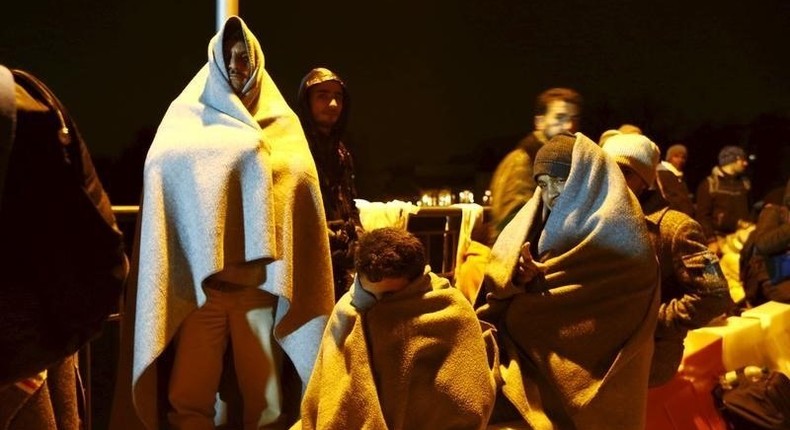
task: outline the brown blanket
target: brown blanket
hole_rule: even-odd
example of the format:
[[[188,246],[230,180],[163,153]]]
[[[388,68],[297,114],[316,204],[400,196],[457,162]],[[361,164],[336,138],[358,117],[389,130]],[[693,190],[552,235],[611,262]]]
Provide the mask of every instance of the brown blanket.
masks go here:
[[[302,429],[472,429],[485,427],[494,401],[495,389],[480,325],[471,306],[461,293],[450,287],[449,282],[432,274],[426,274],[404,289],[375,303],[367,310],[358,310],[360,300],[351,298],[364,293],[357,282],[336,305],[324,335],[315,368],[302,404]]]
[[[656,321],[658,298],[658,270],[638,203],[628,189],[616,164],[605,156],[595,144],[581,134],[577,134],[570,173],[563,191],[546,221],[538,243],[538,250],[548,267],[543,292],[526,292],[510,283],[522,243],[533,225],[539,225],[543,212],[539,189],[502,233],[493,248],[486,276],[487,289],[493,290],[488,305],[480,310],[480,316],[494,321],[501,334],[503,392],[532,427],[539,429],[567,428],[588,429],[643,429],[649,365],[653,347],[652,336]]]

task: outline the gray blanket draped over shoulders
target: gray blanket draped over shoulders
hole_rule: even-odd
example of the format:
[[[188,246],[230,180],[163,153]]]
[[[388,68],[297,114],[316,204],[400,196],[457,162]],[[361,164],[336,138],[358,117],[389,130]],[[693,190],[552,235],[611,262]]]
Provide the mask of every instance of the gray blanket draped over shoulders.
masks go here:
[[[568,428],[591,429],[604,428],[643,429],[649,366],[653,348],[652,335],[656,322],[658,299],[658,266],[649,241],[643,216],[636,199],[628,190],[617,165],[586,137],[577,132],[573,151],[571,172],[543,227],[538,244],[539,255],[546,255],[545,292],[528,292],[513,285],[511,279],[522,244],[533,226],[539,225],[542,212],[539,187],[530,200],[506,227],[493,247],[485,281],[489,290],[488,304],[478,312],[498,325],[503,356],[502,361],[503,393],[535,429]]]

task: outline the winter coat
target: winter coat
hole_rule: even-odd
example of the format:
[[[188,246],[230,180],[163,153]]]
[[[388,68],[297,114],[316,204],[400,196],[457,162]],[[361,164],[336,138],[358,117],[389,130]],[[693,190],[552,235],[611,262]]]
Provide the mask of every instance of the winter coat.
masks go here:
[[[642,200],[649,233],[658,259],[661,272],[661,299],[655,336],[655,349],[651,366],[649,386],[656,386],[668,382],[675,374],[682,358],[684,347],[683,341],[688,330],[703,327],[713,319],[725,313],[732,304],[726,279],[722,273],[717,256],[708,250],[700,225],[685,214],[668,208],[658,192],[649,190]]]
[[[508,153],[495,170],[490,185],[492,203],[491,212],[491,233],[490,242],[494,242],[499,234],[518,211],[532,196],[537,186],[533,173],[534,156],[546,141],[542,133],[532,132],[521,140],[515,149]]]
[[[708,242],[714,241],[717,235],[724,235],[735,232],[738,227],[738,222],[742,220],[746,221],[750,220],[750,194],[751,184],[747,177],[728,175],[719,167],[715,167],[710,175],[698,185],[696,196],[696,218],[702,227]]]

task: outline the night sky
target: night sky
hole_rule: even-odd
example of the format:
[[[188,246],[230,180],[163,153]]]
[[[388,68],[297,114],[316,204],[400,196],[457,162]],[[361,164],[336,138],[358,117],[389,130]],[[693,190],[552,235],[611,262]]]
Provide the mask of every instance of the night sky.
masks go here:
[[[293,102],[300,79],[312,66],[326,66],[344,76],[352,97],[349,142],[355,154],[362,197],[377,198],[416,187],[443,185],[480,189],[497,160],[532,126],[532,104],[538,92],[552,86],[571,86],[584,95],[582,131],[596,141],[601,132],[627,122],[638,125],[664,149],[679,140],[689,143],[691,154],[689,178],[692,185],[712,168],[719,146],[740,144],[759,156],[751,172],[766,189],[788,176],[790,97],[787,31],[790,27],[790,2],[779,0],[749,2],[687,1],[638,2],[605,0],[591,1],[416,0],[363,2],[269,1],[241,0],[240,13],[261,42],[266,58],[266,67],[287,100]],[[71,111],[100,167],[124,162],[147,143],[170,102],[206,61],[207,43],[215,31],[214,2],[138,0],[132,2],[15,0],[0,31],[0,63],[29,70],[48,83]],[[114,169],[131,181],[141,174],[141,166]],[[125,178],[107,176],[112,197]]]

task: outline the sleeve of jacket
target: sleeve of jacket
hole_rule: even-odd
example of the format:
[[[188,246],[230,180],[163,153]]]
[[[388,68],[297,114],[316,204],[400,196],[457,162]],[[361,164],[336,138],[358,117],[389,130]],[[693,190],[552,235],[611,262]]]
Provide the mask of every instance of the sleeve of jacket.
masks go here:
[[[491,188],[493,204],[493,213],[494,221],[499,224],[506,219],[512,218],[513,214],[519,210],[523,204],[531,198],[537,186],[533,176],[532,161],[526,151],[518,149],[507,155],[499,168]]]
[[[756,249],[761,255],[768,256],[783,252],[790,248],[790,222],[787,221],[788,215],[788,209],[773,205],[769,205],[764,208],[760,214],[756,228],[754,232]]]
[[[717,256],[708,250],[704,242],[705,237],[699,224],[684,215],[677,225],[671,240],[671,247],[674,281],[683,292],[682,296],[662,304],[659,311],[659,325],[665,329],[683,331],[704,326],[725,312],[732,303],[730,298],[728,284],[721,270]]]
[[[712,215],[713,207],[712,195],[710,193],[709,179],[706,177],[698,186],[696,196],[696,219],[701,226],[704,237],[703,243],[714,241],[715,236],[714,232]]]

